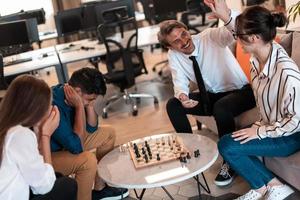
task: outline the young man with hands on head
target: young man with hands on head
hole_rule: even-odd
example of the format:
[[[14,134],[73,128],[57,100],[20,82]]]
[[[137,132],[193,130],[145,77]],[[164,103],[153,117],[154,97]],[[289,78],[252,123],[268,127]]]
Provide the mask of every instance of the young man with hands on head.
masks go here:
[[[60,122],[58,127],[55,131],[51,138],[51,145],[53,165],[56,171],[60,172],[66,175],[74,174],[78,184],[78,200],[105,199],[120,199],[128,196],[128,190],[115,188],[109,186],[104,183],[97,174],[97,162],[106,154],[114,148],[115,138],[115,132],[113,128],[109,126],[100,126],[98,131],[98,116],[94,110],[94,105],[96,98],[100,95],[105,95],[106,91],[106,86],[102,75],[98,70],[90,68],[82,68],[72,74],[68,84],[55,86],[52,88],[53,94],[53,104],[57,106],[60,112]],[[96,149],[96,156],[88,150]],[[92,189],[94,184],[94,191]]]

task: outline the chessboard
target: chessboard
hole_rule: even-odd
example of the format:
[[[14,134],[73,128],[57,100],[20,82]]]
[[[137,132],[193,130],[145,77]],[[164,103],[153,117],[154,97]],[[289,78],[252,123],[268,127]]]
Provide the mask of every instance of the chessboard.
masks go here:
[[[162,134],[164,135],[159,135],[152,137],[148,137],[130,142],[128,149],[132,160],[134,165],[137,169],[155,165],[171,161],[178,159],[182,160],[183,159],[191,159],[190,153],[184,145],[181,138],[179,136],[171,134]]]

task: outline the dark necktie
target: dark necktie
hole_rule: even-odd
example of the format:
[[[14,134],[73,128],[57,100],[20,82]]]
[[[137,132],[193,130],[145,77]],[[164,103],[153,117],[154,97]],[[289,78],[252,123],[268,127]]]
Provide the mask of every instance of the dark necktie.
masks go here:
[[[206,90],[203,78],[201,73],[200,68],[197,61],[195,56],[190,56],[189,58],[191,61],[192,59],[194,72],[198,86],[199,91],[200,93],[200,97],[201,101],[200,104],[202,104],[204,113],[208,115],[210,114],[209,109],[210,111],[209,99],[208,94]]]

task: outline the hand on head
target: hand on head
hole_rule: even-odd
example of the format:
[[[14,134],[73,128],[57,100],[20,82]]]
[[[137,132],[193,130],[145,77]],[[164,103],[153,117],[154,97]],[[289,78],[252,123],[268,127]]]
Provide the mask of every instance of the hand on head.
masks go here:
[[[50,137],[56,129],[58,127],[60,118],[60,114],[58,109],[56,105],[52,106],[49,116],[41,123],[40,128],[42,135],[46,135]]]
[[[83,106],[83,103],[82,99],[72,86],[71,86],[67,84],[64,87],[64,91],[67,104],[73,107],[76,107]]]

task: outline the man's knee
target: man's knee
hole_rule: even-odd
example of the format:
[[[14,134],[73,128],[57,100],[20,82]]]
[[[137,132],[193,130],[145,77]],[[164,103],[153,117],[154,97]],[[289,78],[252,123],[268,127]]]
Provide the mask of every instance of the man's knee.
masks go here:
[[[213,115],[214,117],[218,117],[219,118],[223,116],[226,117],[226,114],[227,116],[230,112],[230,109],[226,104],[224,101],[220,100],[216,102],[213,106]]]
[[[173,110],[177,108],[177,107],[181,107],[182,106],[181,102],[176,98],[174,97],[170,99],[169,99],[166,105],[166,108],[168,113]]]
[[[81,160],[80,164],[80,166],[81,164],[80,169],[84,170],[88,170],[92,173],[96,173],[97,167],[97,160],[95,154],[89,151],[85,151],[81,153],[80,152],[78,159]]]

